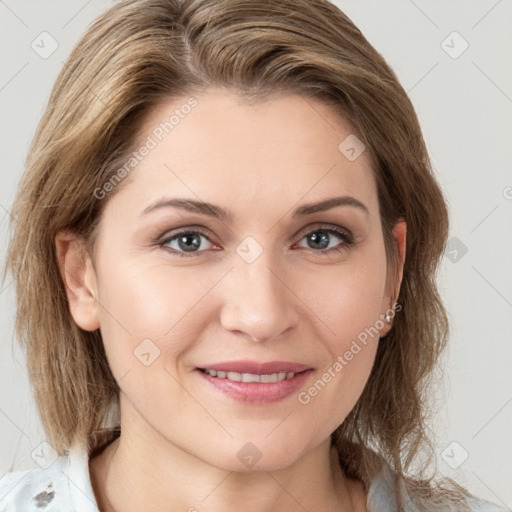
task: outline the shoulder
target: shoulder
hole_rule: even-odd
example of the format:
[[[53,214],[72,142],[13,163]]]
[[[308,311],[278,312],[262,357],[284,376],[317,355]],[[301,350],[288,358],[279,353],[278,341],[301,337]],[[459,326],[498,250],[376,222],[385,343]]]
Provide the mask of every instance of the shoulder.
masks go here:
[[[0,481],[0,512],[19,512],[23,510],[28,512],[44,510],[53,510],[69,503],[68,497],[69,493],[68,482],[64,479],[65,460],[62,456],[47,468],[41,468],[11,472],[4,475]]]
[[[10,472],[4,475],[0,480],[0,512],[55,512],[70,509],[75,509],[81,512],[98,512],[97,506],[90,482],[87,449],[83,446],[74,446],[66,455],[58,457],[49,467]]]
[[[495,503],[484,500],[474,496],[470,495],[467,499],[471,510],[475,512],[511,512],[511,509],[507,507],[499,505]]]
[[[430,497],[421,496],[413,491],[410,486],[402,485],[400,493],[404,505],[403,512],[511,512],[510,508],[479,498],[466,491],[462,499],[455,501],[441,494],[434,496],[430,493]],[[399,509],[396,491],[396,474],[387,463],[383,461],[380,471],[371,479],[367,494],[367,512],[393,512]]]

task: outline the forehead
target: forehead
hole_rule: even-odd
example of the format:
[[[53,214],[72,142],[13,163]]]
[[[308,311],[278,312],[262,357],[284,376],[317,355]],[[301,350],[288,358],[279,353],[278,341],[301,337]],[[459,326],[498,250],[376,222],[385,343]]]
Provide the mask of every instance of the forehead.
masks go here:
[[[155,106],[147,113],[138,135],[135,150],[142,154],[127,184],[120,193],[121,198],[135,200],[142,205],[165,195],[189,197],[222,205],[234,213],[247,214],[249,205],[258,205],[262,213],[272,206],[280,205],[282,210],[302,202],[307,203],[336,195],[351,194],[366,204],[372,214],[378,211],[376,191],[368,154],[364,151],[357,157],[362,148],[349,123],[331,107],[317,100],[295,94],[281,95],[251,104],[245,102],[233,92],[208,87],[207,93],[170,99]]]

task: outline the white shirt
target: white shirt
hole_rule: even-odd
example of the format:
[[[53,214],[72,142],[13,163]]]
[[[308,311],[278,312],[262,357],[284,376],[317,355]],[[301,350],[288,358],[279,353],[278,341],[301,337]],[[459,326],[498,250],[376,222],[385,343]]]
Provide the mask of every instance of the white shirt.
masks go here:
[[[86,445],[76,444],[70,448],[67,454],[58,458],[48,467],[10,472],[4,475],[0,481],[0,512],[100,512],[95,497],[90,480],[88,451]],[[396,512],[398,508],[393,493],[394,474],[387,465],[383,465],[381,472],[373,479],[368,489],[367,504],[367,512]],[[474,512],[509,512],[511,510],[472,496],[468,501]],[[418,512],[417,506],[406,496],[406,512]]]

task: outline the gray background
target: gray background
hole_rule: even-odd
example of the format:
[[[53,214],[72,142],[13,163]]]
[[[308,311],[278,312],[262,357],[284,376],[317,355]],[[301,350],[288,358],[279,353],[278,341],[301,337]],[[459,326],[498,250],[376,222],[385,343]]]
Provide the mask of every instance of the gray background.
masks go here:
[[[393,67],[416,108],[436,173],[450,203],[451,241],[443,262],[439,282],[452,324],[451,344],[443,359],[447,377],[437,388],[439,408],[430,425],[437,434],[436,456],[439,473],[453,477],[477,495],[512,507],[512,373],[509,366],[512,360],[512,175],[511,169],[512,117],[512,0],[447,1],[407,0],[340,0],[334,3],[344,10]],[[56,77],[72,47],[92,20],[111,4],[104,0],[29,1],[0,0],[0,97],[1,163],[0,216],[1,262],[4,257],[11,206],[29,144]],[[31,454],[45,438],[27,381],[23,354],[13,337],[14,301],[12,281],[9,276],[0,289],[0,476],[15,462],[14,469],[37,467]],[[48,32],[59,46],[50,56],[40,54],[51,49],[52,40],[41,32]],[[39,45],[38,54],[32,46]]]

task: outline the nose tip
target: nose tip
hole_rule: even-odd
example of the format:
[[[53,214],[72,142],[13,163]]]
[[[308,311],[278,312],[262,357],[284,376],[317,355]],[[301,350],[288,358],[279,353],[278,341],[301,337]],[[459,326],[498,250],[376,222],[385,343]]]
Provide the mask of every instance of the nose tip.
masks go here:
[[[225,281],[223,289],[224,297],[220,321],[225,330],[244,335],[245,339],[255,342],[260,343],[266,340],[280,338],[291,331],[297,325],[300,316],[293,297],[288,288],[275,274],[267,263],[262,260],[254,262],[250,265],[243,265]]]
[[[255,337],[251,335],[247,335],[247,338],[256,343],[261,343],[267,340],[279,338],[280,339],[284,338],[293,331],[294,327],[293,326],[289,326],[284,328],[281,332],[277,332],[277,331],[273,334],[268,336],[268,337],[263,336]]]

